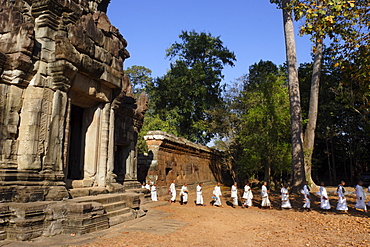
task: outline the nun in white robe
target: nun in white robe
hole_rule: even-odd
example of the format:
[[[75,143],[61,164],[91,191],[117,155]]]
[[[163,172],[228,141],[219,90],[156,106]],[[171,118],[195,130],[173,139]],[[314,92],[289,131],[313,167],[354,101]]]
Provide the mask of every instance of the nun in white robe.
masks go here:
[[[176,194],[175,179],[171,184],[169,189],[172,196],[170,200],[170,201],[174,203],[176,199]]]
[[[261,207],[267,207],[271,208],[271,204],[269,199],[268,196],[268,191],[266,186],[267,184],[268,183],[264,182],[261,188],[261,194],[262,200]]]
[[[249,185],[251,184],[249,183],[248,183],[244,186],[244,190],[243,197],[241,198],[245,199],[245,201],[243,205],[245,207],[251,207],[252,205],[253,194]]]
[[[238,207],[238,195],[237,184],[235,181],[234,185],[231,186],[231,194],[232,202],[234,209],[237,205]]]
[[[199,185],[197,185],[196,190],[196,205],[200,205],[202,206],[204,205],[202,193],[202,183],[199,183]]]
[[[151,190],[151,200],[154,201],[158,201],[157,193],[156,188],[156,184],[153,184],[151,187],[150,192]]]
[[[303,188],[301,192],[303,194],[305,198],[305,202],[303,206],[303,208],[308,209],[306,210],[310,210],[310,189],[308,185],[308,183],[307,181]]]
[[[220,183],[216,183],[218,184],[214,187],[213,194],[215,198],[215,201],[213,205],[216,206],[222,206],[221,197],[222,195],[220,187]]]
[[[366,196],[364,192],[362,185],[364,183],[360,182],[356,185],[356,192],[355,190],[356,196],[356,203],[355,208],[364,210],[366,213],[367,209],[366,204],[365,205]]]
[[[322,181],[320,188],[320,192],[319,190],[318,194],[320,197],[320,208],[325,210],[329,210],[331,208],[327,192],[324,186],[324,184]]]
[[[289,198],[289,192],[287,188],[283,186],[281,190],[282,203],[281,208],[285,208],[290,209],[292,208]]]
[[[187,183],[185,183],[182,187],[180,191],[180,199],[181,197],[180,203],[183,204],[187,204],[188,198],[188,192]]]
[[[337,191],[338,197],[338,201],[337,205],[336,210],[341,211],[348,211],[348,208],[345,195],[344,196],[345,191],[344,187],[345,183],[343,180],[338,186]]]

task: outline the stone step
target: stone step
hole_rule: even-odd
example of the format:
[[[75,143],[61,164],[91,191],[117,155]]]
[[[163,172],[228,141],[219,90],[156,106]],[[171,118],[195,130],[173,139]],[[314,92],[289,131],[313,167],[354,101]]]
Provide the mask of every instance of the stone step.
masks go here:
[[[123,195],[125,194],[102,194],[94,196],[77,197],[79,198],[70,199],[71,202],[78,202],[76,203],[85,202],[97,202],[103,204],[107,204],[124,201],[125,196]]]
[[[122,214],[115,216],[109,217],[109,225],[112,226],[125,222],[131,220],[135,219],[135,215],[130,211],[130,212],[123,214]]]
[[[108,204],[104,204],[103,206],[106,212],[108,213],[119,209],[126,208],[126,202],[124,201],[120,201],[122,202],[117,202]]]
[[[131,213],[132,211],[133,210],[127,207],[124,208],[118,209],[114,211],[108,212],[107,213],[108,218],[114,217],[120,215],[126,214],[127,213]]]

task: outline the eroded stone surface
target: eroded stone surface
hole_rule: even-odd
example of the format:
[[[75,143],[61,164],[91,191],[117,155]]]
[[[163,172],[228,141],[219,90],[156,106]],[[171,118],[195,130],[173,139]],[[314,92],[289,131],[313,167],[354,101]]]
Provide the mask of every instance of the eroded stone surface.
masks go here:
[[[2,182],[3,201],[59,200],[68,196],[67,191],[55,187],[62,186],[64,181],[68,186],[87,187],[105,187],[117,181],[122,184],[126,179],[136,180],[136,154],[135,150],[137,134],[141,127],[147,106],[147,97],[143,94],[136,102],[129,80],[124,76],[123,63],[130,56],[126,48],[127,42],[119,32],[110,22],[105,12],[110,1],[104,0],[45,0],[39,1],[3,0],[0,15],[0,132],[0,181],[12,181],[13,188]],[[43,196],[31,199],[17,192],[16,181],[39,187]],[[6,195],[6,190],[13,192]]]
[[[157,184],[157,191],[162,195],[166,194],[169,186],[173,180],[176,180],[177,186],[180,187],[184,183],[188,183],[188,185],[193,185],[199,183],[199,182],[222,181],[221,173],[222,167],[222,161],[221,154],[215,150],[198,144],[193,143],[185,139],[160,131],[149,131],[145,137],[144,137],[148,145],[149,152],[147,156],[141,158],[141,166],[144,162],[149,165],[147,175],[145,180],[148,182]]]

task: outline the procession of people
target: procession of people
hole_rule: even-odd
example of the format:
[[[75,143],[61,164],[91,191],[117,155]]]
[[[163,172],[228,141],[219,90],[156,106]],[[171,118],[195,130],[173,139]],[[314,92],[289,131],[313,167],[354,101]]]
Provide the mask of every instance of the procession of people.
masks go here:
[[[253,204],[252,200],[254,197],[250,181],[245,183],[244,189],[241,197],[243,201],[239,202],[239,191],[237,182],[234,182],[230,189],[229,205],[236,209],[240,204],[242,208],[250,208]],[[334,192],[338,197],[335,209],[340,212],[348,212],[348,207],[345,186],[345,182],[341,181]],[[361,210],[367,213],[367,207],[370,206],[370,201],[366,205],[366,194],[361,181],[359,181],[355,188],[356,202],[354,208],[357,210]],[[332,209],[327,191],[324,182],[321,182],[319,191],[315,193],[320,197],[320,210],[330,210]],[[217,182],[213,189],[211,205],[215,207],[223,207],[222,198],[226,198],[221,189],[221,183]],[[264,209],[266,208],[271,209],[272,205],[269,196],[270,191],[268,188],[267,182],[263,182],[260,188],[261,198],[260,208]],[[281,195],[281,200],[280,209],[293,209],[289,197],[289,188],[287,184],[282,184],[280,189]],[[311,190],[307,181],[306,181],[300,192],[303,196],[303,209],[309,211],[311,210]],[[202,182],[199,182],[195,189],[195,206],[205,206],[204,202],[203,193]],[[184,183],[181,188],[179,193],[180,197],[179,201],[181,205],[187,205],[189,196],[188,184]],[[158,201],[157,188],[155,183],[143,183],[141,187],[150,190],[152,201]],[[176,190],[176,180],[173,180],[169,187],[168,192],[171,197],[169,201],[175,204],[177,195]],[[370,192],[370,185],[367,191]]]

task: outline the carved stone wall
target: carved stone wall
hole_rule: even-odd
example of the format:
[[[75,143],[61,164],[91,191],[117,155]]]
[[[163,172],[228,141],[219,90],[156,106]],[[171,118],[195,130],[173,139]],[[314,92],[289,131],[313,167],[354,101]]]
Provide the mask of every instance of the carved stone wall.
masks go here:
[[[215,150],[189,141],[161,131],[149,131],[145,137],[149,150],[149,154],[146,159],[142,158],[143,167],[145,162],[149,162],[150,164],[146,178],[146,182],[156,183],[158,187],[168,187],[174,179],[179,186],[186,182],[189,186],[200,182],[207,183],[205,182],[222,181],[221,173],[222,167],[222,154]]]
[[[66,188],[89,187],[106,187],[112,190],[119,187],[117,183],[131,182],[136,180],[136,149],[137,133],[142,125],[143,116],[147,108],[147,99],[145,95],[141,95],[138,101],[134,97],[130,83],[123,73],[123,61],[129,57],[126,41],[116,28],[112,26],[105,12],[110,0],[0,0],[1,5],[0,20],[0,202],[15,201],[20,202],[50,200],[60,200],[69,196]]]

